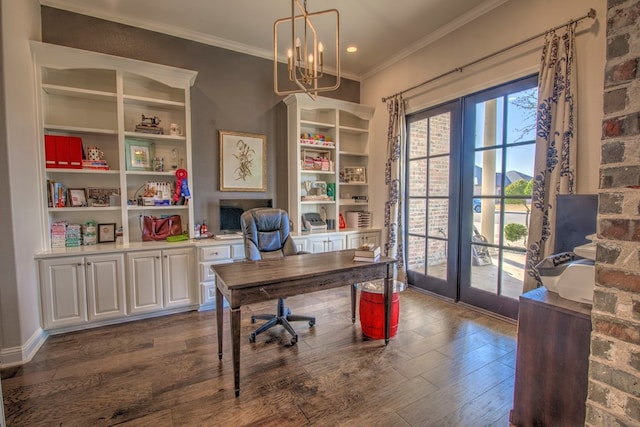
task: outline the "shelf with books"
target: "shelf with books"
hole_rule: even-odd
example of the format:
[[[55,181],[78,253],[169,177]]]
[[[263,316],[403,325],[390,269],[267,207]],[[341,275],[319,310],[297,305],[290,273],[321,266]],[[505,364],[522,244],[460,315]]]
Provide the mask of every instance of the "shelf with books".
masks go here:
[[[87,193],[86,206],[69,207],[66,200],[54,209],[53,193],[47,184],[42,186],[42,209],[48,229],[54,222],[69,221],[81,223],[87,220],[97,220],[122,227],[122,240],[125,244],[139,239],[137,227],[132,227],[140,212],[127,207],[130,194],[147,181],[176,183],[175,171],[179,168],[189,172],[191,168],[190,90],[198,73],[193,71],[61,46],[32,41],[30,45],[35,63],[41,137],[44,142],[40,162],[44,177],[48,183],[55,182],[61,187],[75,191],[77,200],[84,189]],[[126,159],[128,139],[154,148],[154,153],[146,158],[148,170],[128,170]],[[177,212],[185,225],[193,223],[193,204],[184,204],[177,207],[164,206],[160,209]],[[160,123],[163,128],[159,135],[135,131],[145,122],[145,118],[152,117],[155,124]],[[101,199],[92,206],[88,192],[93,189],[99,192]],[[73,155],[74,168],[64,165],[64,158]],[[74,146],[65,153],[66,139]],[[47,231],[44,241],[50,247],[50,236]],[[171,201],[173,194],[167,194],[166,199]],[[161,170],[156,170],[161,161],[163,165]],[[56,143],[47,145],[47,139]],[[56,195],[61,190],[54,189]]]

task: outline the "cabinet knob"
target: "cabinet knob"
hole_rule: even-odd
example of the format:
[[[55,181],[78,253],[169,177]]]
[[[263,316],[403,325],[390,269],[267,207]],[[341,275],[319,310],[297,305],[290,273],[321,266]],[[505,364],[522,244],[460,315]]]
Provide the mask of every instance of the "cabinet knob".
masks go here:
[[[81,266],[84,264],[81,263],[77,263],[77,266]]]
[[[89,266],[91,265],[91,262],[87,262],[86,265]]]
[[[160,256],[156,256],[155,259],[160,259]]]
[[[165,260],[168,256],[166,255],[164,255]]]

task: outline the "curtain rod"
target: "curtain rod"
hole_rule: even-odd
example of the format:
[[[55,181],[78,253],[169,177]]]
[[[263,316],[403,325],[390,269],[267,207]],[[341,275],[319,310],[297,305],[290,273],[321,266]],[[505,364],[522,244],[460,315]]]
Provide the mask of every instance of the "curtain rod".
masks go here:
[[[497,55],[514,48],[529,42],[535,39],[543,36],[550,32],[579,22],[585,19],[590,18],[594,19],[596,16],[596,12],[592,7],[588,13],[578,18],[569,21],[563,24],[554,27],[514,44],[495,52],[461,66],[415,85],[411,87],[395,93],[392,95],[382,98],[382,102],[385,102],[389,99],[420,87],[444,77],[457,72],[462,72],[464,68],[471,66]]]

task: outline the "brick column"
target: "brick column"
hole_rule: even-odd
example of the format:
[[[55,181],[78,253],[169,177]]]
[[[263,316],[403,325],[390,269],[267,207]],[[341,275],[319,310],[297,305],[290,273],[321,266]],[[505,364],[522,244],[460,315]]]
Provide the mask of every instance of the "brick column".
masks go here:
[[[598,243],[596,267],[596,284],[592,314],[591,348],[586,420],[587,426],[640,426],[640,74],[639,70],[640,44],[640,0],[608,0],[607,31],[607,57],[604,87],[604,115],[603,119],[600,176],[600,194],[598,218]]]

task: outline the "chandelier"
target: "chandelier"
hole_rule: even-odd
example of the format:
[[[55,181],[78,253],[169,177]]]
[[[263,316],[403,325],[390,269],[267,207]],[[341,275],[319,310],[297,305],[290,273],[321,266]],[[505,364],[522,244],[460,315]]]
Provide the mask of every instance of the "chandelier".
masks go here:
[[[335,8],[313,13],[307,12],[307,1],[291,0],[291,16],[276,20],[274,24],[274,90],[277,95],[286,95],[294,93],[306,93],[314,100],[320,92],[336,90],[340,84],[340,62],[339,49],[340,43],[339,20],[339,13]],[[284,37],[285,42],[283,47],[286,51],[288,77],[285,81],[286,87],[281,88],[278,73],[279,54],[278,35],[280,31]],[[324,73],[324,69],[327,62],[325,56],[326,50],[335,51],[335,58],[331,63],[335,63],[335,82],[332,76]],[[319,32],[322,32],[322,36],[332,37],[335,42],[335,47],[324,44],[320,41]],[[330,31],[326,28],[332,26],[336,27]],[[290,30],[290,41],[286,42]]]

